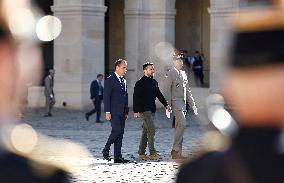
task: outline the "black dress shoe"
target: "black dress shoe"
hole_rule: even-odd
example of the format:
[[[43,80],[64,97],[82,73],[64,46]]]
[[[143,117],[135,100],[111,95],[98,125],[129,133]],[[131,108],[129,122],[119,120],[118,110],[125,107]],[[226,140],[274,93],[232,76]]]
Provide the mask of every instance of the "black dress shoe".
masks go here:
[[[85,118],[88,122],[89,120],[89,115],[87,114],[85,114]]]
[[[99,120],[97,120],[96,123],[105,123],[103,121]]]
[[[121,157],[122,158],[116,158],[114,159],[114,163],[127,163],[131,161],[126,159],[125,159]]]
[[[109,161],[111,161],[111,159],[109,155],[109,151],[104,150],[102,151],[103,157],[103,158]]]
[[[53,115],[50,113],[46,114],[45,113],[44,117],[51,117]]]

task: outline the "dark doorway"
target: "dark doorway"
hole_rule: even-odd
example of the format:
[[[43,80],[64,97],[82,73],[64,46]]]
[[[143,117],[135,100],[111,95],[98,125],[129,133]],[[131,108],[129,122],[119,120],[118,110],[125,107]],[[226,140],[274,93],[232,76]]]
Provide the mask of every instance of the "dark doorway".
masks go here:
[[[180,50],[184,50],[188,51],[188,55],[193,56],[195,51],[197,50],[205,55],[206,60],[204,63],[204,77],[205,87],[209,87],[209,83],[210,53],[210,17],[208,11],[209,6],[210,7],[210,0],[176,0],[175,38],[175,45],[176,49]],[[190,82],[192,87],[198,87],[193,79],[194,77],[193,73],[192,68],[185,68],[185,69],[189,75]]]
[[[48,42],[41,42],[40,46],[41,46],[42,51],[42,55],[44,67],[43,79],[48,73],[48,69],[53,69],[54,65],[54,41],[50,41]],[[53,15],[53,13],[51,9],[51,7],[53,4],[53,0],[33,0],[32,3],[36,6],[40,8],[44,16],[47,15]]]
[[[124,24],[124,0],[114,0],[116,1],[109,0],[105,0],[105,6],[107,7],[107,11],[105,17],[105,75],[108,76],[110,72],[114,71],[114,61],[120,58],[124,58],[125,46],[124,48],[125,43],[124,38],[125,40],[124,31],[125,33]]]

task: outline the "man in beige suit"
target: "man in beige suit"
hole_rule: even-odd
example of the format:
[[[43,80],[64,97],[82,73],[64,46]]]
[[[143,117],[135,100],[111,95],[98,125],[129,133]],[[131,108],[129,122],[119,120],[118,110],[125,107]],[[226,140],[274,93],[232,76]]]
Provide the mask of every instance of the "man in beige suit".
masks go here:
[[[53,69],[49,69],[49,75],[45,77],[44,81],[45,89],[44,94],[45,92],[46,102],[46,107],[47,113],[43,116],[47,117],[51,117],[52,116],[51,111],[51,110],[55,103],[54,90],[53,92],[54,81],[54,77],[55,71]]]
[[[195,105],[194,99],[191,93],[187,77],[186,72],[181,70],[183,65],[183,61],[180,55],[173,55],[173,69],[169,70],[165,77],[164,82],[164,95],[170,106],[172,106],[173,114],[175,117],[175,134],[173,147],[171,153],[172,159],[186,159],[182,155],[182,148],[183,136],[186,125],[186,117],[185,119],[186,111],[186,101],[191,106],[195,114],[197,114],[197,108]]]

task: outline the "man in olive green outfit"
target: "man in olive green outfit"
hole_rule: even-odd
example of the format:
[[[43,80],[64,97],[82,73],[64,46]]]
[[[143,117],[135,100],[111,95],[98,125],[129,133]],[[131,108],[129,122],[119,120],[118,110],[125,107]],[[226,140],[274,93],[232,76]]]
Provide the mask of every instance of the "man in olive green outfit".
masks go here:
[[[166,109],[170,111],[170,107],[161,92],[158,86],[158,82],[153,78],[154,74],[154,64],[148,62],[143,64],[144,76],[137,81],[134,88],[133,100],[133,104],[134,116],[136,118],[141,116],[143,120],[143,126],[142,135],[139,148],[139,160],[146,160],[148,159],[153,160],[158,160],[159,158],[154,146],[155,127],[154,122],[154,117],[156,110],[155,100],[158,98],[160,102],[164,105]],[[150,155],[148,158],[145,153],[148,141],[148,144]]]
[[[168,101],[172,108],[173,114],[175,117],[175,134],[173,147],[171,153],[172,159],[186,159],[182,155],[182,148],[183,136],[186,125],[186,117],[185,119],[186,111],[186,103],[189,103],[193,110],[196,115],[197,113],[197,108],[195,105],[194,99],[191,93],[186,73],[181,70],[183,63],[182,57],[178,55],[174,55],[173,59],[173,63],[174,67],[170,70],[168,72],[165,77],[164,82],[164,92],[166,100]]]

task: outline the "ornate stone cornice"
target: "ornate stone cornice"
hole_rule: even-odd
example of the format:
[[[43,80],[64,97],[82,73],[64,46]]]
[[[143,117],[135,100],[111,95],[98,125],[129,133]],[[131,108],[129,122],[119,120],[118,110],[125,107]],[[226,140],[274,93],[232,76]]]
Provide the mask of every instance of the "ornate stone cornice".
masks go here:
[[[102,6],[86,5],[68,5],[64,6],[60,5],[61,6],[52,6],[52,11],[58,15],[82,15],[99,16],[105,16],[105,11],[106,13],[107,7],[106,6]]]
[[[168,11],[149,11],[133,10],[124,10],[125,17],[130,18],[143,18],[160,19],[174,19],[176,14],[176,10]]]
[[[211,16],[229,16],[233,14],[239,13],[239,8],[208,8],[208,11]]]

